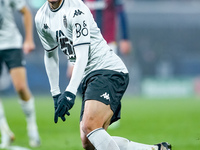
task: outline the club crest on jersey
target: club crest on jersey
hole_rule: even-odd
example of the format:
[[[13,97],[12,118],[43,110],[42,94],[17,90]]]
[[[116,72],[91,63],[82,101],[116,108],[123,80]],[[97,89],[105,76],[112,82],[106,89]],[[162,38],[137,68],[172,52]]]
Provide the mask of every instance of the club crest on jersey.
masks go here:
[[[48,29],[49,28],[47,24],[44,24],[44,29]]]
[[[79,10],[75,10],[73,18],[76,16],[78,16],[85,13],[83,13],[83,12],[78,9]]]
[[[63,23],[65,28],[67,28],[67,19],[65,14],[63,17]]]

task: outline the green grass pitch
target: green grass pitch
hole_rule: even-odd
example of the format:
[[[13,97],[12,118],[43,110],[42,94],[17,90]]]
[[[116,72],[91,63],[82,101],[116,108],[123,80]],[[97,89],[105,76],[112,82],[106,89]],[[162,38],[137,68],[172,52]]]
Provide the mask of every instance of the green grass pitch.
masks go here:
[[[120,126],[116,129],[108,129],[109,135],[124,137],[136,142],[151,144],[155,144],[164,141],[166,141],[172,144],[174,150],[200,150],[200,98],[178,98],[152,99],[133,97],[125,97],[122,101],[122,118],[120,122]],[[36,96],[36,109],[38,126],[41,138],[41,147],[37,148],[31,148],[34,150],[62,150],[66,149],[75,150],[82,150],[79,132],[79,116],[81,105],[80,97],[76,99],[76,103],[70,112],[71,114],[64,123],[60,119],[56,125],[53,121],[54,117],[53,101],[51,96]],[[16,97],[3,97],[3,102],[8,122],[12,130],[15,134],[16,140],[11,144],[13,145],[25,147],[31,149],[28,144],[28,141],[26,129],[26,123],[21,109]]]

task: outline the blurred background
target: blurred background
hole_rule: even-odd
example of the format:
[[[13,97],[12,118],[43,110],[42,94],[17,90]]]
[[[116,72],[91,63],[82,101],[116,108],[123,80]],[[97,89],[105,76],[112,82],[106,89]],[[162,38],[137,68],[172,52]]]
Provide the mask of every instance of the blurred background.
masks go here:
[[[112,135],[118,135],[140,143],[155,144],[155,141],[167,141],[172,144],[174,149],[179,150],[186,150],[190,149],[195,150],[199,149],[200,145],[200,131],[199,129],[200,121],[199,117],[200,111],[199,107],[200,103],[200,15],[200,0],[123,0],[126,14],[127,14],[129,35],[132,46],[132,52],[127,56],[123,56],[119,54],[124,61],[130,73],[130,83],[123,102],[122,120],[116,130],[110,129],[109,132]],[[34,36],[36,48],[32,53],[26,56],[26,64],[29,87],[36,98],[36,104],[38,125],[42,141],[42,146],[34,150],[47,150],[62,149],[81,150],[81,142],[79,136],[79,112],[81,105],[81,100],[76,100],[76,104],[71,112],[71,117],[68,117],[66,123],[59,122],[56,126],[53,122],[53,116],[54,112],[48,79],[45,70],[43,57],[44,51],[34,26]],[[9,123],[17,138],[13,145],[18,145],[28,147],[27,136],[25,130],[24,115],[19,113],[21,110],[17,102],[11,97],[16,95],[12,85],[8,81],[9,76],[3,76],[6,78],[0,79],[7,82],[0,82],[0,97],[5,96],[6,98],[4,102],[6,113]],[[60,50],[60,81],[61,90],[64,91],[68,82],[66,73],[68,61]],[[46,0],[26,0],[34,16],[37,11]],[[23,27],[20,14],[16,13],[16,22],[22,34],[24,34]],[[118,36],[118,40],[121,33],[119,29]]]
[[[121,56],[127,66],[130,73],[130,83],[126,94],[133,96],[162,97],[166,96],[175,97],[187,97],[200,95],[200,41],[199,43],[200,35],[200,0],[124,0],[125,8],[127,15],[130,38],[132,46],[132,51],[130,55],[126,56]],[[31,54],[26,56],[27,64],[27,72],[30,89],[35,94],[49,94],[49,84],[44,66],[43,57],[44,51],[40,42],[35,27],[34,30],[34,36],[36,45],[36,49]],[[61,80],[60,85],[63,91],[69,81],[66,76],[67,60],[64,55],[60,55],[60,69],[61,71],[60,76]],[[34,16],[39,8],[46,0],[26,0]],[[12,85],[10,84],[8,88],[0,90],[1,95],[9,95],[14,92]],[[23,35],[23,27],[21,23],[21,18],[19,14],[16,14],[16,21]]]

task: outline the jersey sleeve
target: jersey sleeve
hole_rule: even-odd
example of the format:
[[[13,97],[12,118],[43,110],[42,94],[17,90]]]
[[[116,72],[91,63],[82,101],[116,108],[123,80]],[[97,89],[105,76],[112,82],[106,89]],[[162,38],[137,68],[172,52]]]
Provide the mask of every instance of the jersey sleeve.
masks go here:
[[[90,44],[90,13],[87,9],[83,8],[79,8],[77,9],[73,9],[71,15],[71,23],[73,43],[74,47],[79,45]]]
[[[26,1],[24,0],[12,0],[10,1],[11,3],[12,8],[19,11],[24,7],[26,6]]]
[[[58,47],[58,43],[56,42],[55,41],[52,35],[55,33],[51,33],[51,31],[48,26],[47,24],[43,23],[41,18],[39,14],[36,14],[35,21],[36,29],[39,37],[44,49],[47,51],[51,51],[57,48]]]

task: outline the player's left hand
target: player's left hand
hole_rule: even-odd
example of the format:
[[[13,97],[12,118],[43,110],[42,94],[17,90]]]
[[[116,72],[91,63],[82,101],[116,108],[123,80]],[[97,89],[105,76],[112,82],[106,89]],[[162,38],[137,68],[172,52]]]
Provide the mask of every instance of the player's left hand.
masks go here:
[[[75,99],[76,96],[72,93],[68,91],[65,91],[62,95],[61,93],[61,97],[60,95],[58,101],[58,106],[55,112],[54,121],[56,124],[58,121],[59,116],[64,122],[66,120],[65,115],[66,113],[69,116],[70,115],[69,110],[73,107]]]

